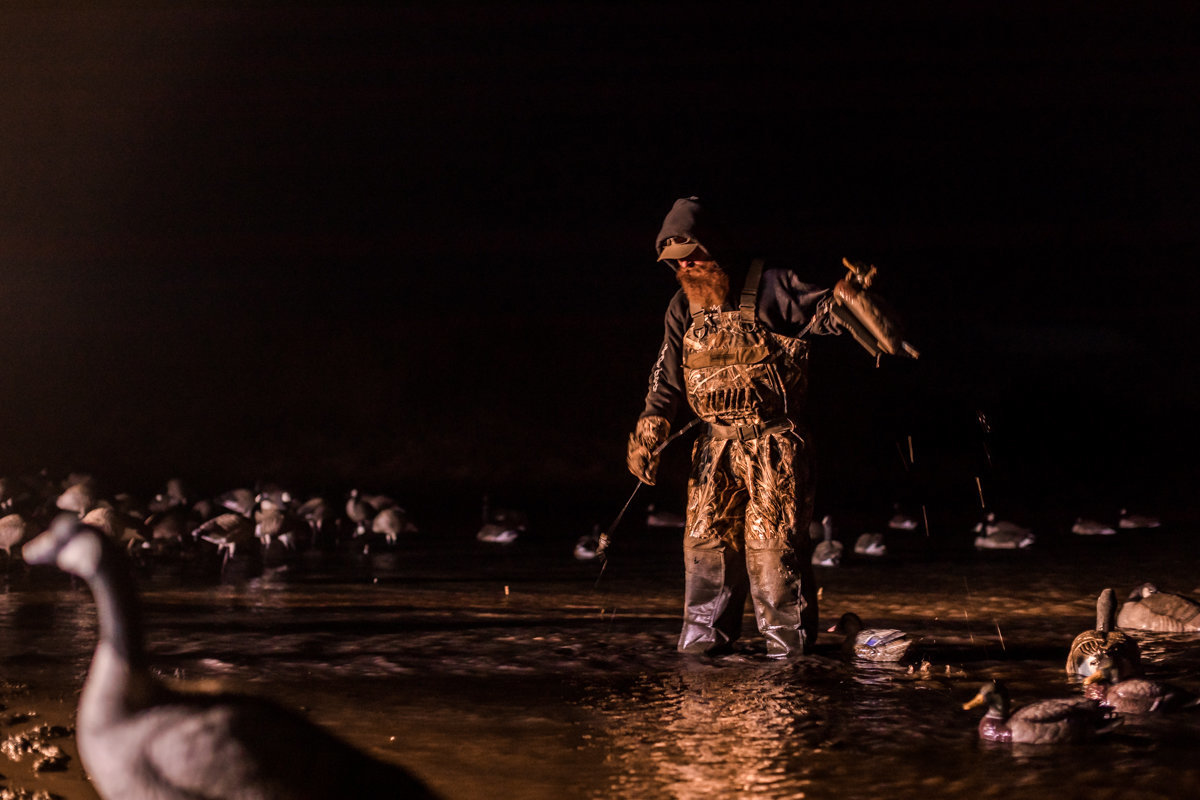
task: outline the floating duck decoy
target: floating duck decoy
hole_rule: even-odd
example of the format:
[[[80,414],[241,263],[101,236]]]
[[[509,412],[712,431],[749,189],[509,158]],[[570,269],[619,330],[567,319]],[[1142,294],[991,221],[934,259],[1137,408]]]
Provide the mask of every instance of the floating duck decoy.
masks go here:
[[[574,558],[581,561],[589,561],[595,559],[601,533],[600,524],[594,524],[592,532],[580,537],[576,542],[573,552]]]
[[[1112,588],[1105,588],[1097,597],[1096,606],[1095,629],[1082,632],[1075,637],[1071,645],[1065,667],[1067,674],[1073,677],[1086,678],[1094,673],[1101,658],[1108,658],[1124,676],[1136,675],[1141,673],[1140,652],[1137,641],[1116,629],[1116,595]]]
[[[810,527],[810,536],[820,535],[820,539],[813,548],[811,560],[813,565],[835,567],[840,565],[844,546],[841,542],[833,539],[833,526],[831,516],[825,515],[819,523],[814,521]]]
[[[1116,619],[1118,627],[1160,632],[1200,632],[1200,601],[1181,594],[1160,591],[1153,583],[1144,583],[1132,592],[1120,608]]]
[[[1080,697],[1043,700],[1012,710],[1007,689],[1003,681],[993,680],[983,685],[975,697],[963,705],[964,711],[986,704],[987,709],[978,726],[979,738],[991,741],[1030,744],[1074,743],[1084,742],[1105,730],[1110,718],[1095,700]]]
[[[1079,517],[1072,526],[1071,532],[1080,535],[1114,535],[1117,531],[1112,527],[1096,520]]]
[[[907,658],[915,645],[915,641],[905,632],[898,629],[864,628],[861,618],[853,612],[845,612],[833,627],[829,628],[829,632],[844,634],[842,646],[843,654],[848,657],[873,662],[900,662]]]
[[[1118,527],[1122,529],[1146,529],[1161,527],[1161,520],[1157,517],[1145,515],[1130,513],[1125,509],[1121,509],[1119,513]]]
[[[873,557],[880,557],[885,556],[887,551],[882,533],[863,533],[857,539],[855,543],[854,550],[855,554]]]
[[[684,516],[673,512],[658,510],[652,503],[647,508],[646,525],[650,527],[669,528],[682,528],[686,525],[686,520]]]
[[[1135,675],[1127,677],[1115,660],[1105,653],[1097,659],[1096,668],[1084,681],[1084,696],[1097,701],[1103,706],[1123,714],[1147,714],[1200,706],[1200,696],[1175,686]]]
[[[150,670],[144,647],[136,587],[121,550],[97,529],[69,517],[59,517],[46,532],[26,544],[23,555],[30,564],[52,564],[87,581],[96,602],[100,631],[95,651],[79,702],[76,720],[76,741],[80,758],[97,793],[106,800],[193,800],[200,797],[263,800],[274,798],[432,798],[428,788],[402,768],[374,759],[297,712],[264,698],[167,684]]]
[[[482,526],[475,536],[479,541],[500,544],[509,544],[513,542],[527,529],[527,516],[522,512],[506,508],[492,508],[488,495],[483,495]]]
[[[894,507],[894,513],[887,523],[889,528],[893,530],[905,530],[903,531],[915,530],[919,525],[919,520],[914,515],[904,512],[897,503]]]
[[[977,549],[1024,549],[1032,546],[1035,540],[1034,534],[1028,529],[1007,521],[996,521],[994,513],[989,513],[985,522],[978,523],[975,527],[976,536],[974,544]]]

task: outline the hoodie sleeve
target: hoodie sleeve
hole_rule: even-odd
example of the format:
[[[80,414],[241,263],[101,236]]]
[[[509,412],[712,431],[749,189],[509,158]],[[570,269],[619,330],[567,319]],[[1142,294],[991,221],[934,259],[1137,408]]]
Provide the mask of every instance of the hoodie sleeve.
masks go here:
[[[682,340],[687,318],[685,296],[681,289],[668,306],[664,321],[664,337],[650,375],[649,387],[641,417],[659,416],[673,422],[683,401],[682,358],[681,352]]]
[[[840,334],[841,329],[831,311],[832,293],[828,290],[801,280],[794,271],[786,269],[767,269],[764,274],[761,282],[758,318],[770,329],[787,336],[796,336],[803,332],[816,335]]]

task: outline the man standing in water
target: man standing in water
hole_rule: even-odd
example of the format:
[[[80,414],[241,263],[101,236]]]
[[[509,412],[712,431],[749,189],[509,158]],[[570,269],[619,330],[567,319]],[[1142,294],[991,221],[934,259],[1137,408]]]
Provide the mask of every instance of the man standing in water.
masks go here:
[[[807,334],[837,334],[848,319],[838,308],[841,298],[854,300],[856,313],[875,314],[875,321],[889,331],[895,328],[864,292],[843,278],[833,293],[807,283],[787,268],[764,268],[762,261],[739,263],[697,197],[676,200],[656,239],[658,259],[674,269],[682,288],[671,301],[665,317],[665,337],[652,373],[645,406],[628,443],[627,466],[643,483],[654,484],[658,463],[656,448],[669,437],[671,425],[684,400],[708,427],[695,444],[689,480],[685,534],[685,610],[679,652],[715,655],[729,652],[740,634],[746,596],[751,596],[759,631],[766,637],[768,658],[785,658],[811,650],[818,633],[817,602],[808,531],[814,505],[808,434],[797,417],[807,384]]]

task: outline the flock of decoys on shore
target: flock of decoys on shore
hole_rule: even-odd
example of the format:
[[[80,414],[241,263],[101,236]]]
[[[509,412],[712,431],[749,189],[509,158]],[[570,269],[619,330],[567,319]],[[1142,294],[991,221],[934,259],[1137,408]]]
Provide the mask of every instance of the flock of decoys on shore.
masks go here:
[[[177,478],[167,480],[163,490],[144,500],[123,492],[105,492],[91,473],[70,473],[57,480],[44,471],[14,478],[0,477],[0,551],[5,559],[4,569],[11,571],[20,559],[21,545],[43,531],[58,514],[69,513],[107,533],[140,566],[193,567],[198,573],[221,574],[232,561],[247,564],[287,564],[302,556],[369,556],[394,550],[405,539],[419,532],[411,514],[392,496],[353,488],[344,492],[301,496],[274,483],[228,489],[211,495],[200,495]],[[525,512],[493,506],[485,495],[477,539],[490,545],[509,545],[528,529]]]

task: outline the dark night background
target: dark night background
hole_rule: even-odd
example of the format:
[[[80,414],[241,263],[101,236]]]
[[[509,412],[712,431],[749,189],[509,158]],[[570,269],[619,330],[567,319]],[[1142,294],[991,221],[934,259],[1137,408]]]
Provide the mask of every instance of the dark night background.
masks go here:
[[[624,440],[639,412],[674,278],[653,260],[653,235],[674,198],[690,193],[720,200],[762,253],[827,286],[841,277],[843,255],[877,264],[880,293],[901,311],[921,360],[874,363],[847,336],[817,342],[810,416],[818,435],[821,502],[889,510],[893,497],[970,508],[980,474],[998,511],[1045,508],[1112,517],[1121,506],[1182,515],[1193,511],[1196,373],[1200,59],[1196,6],[1186,3],[1064,5],[1000,2],[961,4],[379,4],[32,4],[0,11],[0,474],[87,469],[114,488],[153,492],[175,474],[217,491],[256,480],[282,480],[316,490],[362,483],[395,490],[416,513],[434,495],[476,504],[479,491],[588,498],[587,515],[614,514],[633,483],[624,469]],[[681,503],[686,446],[669,455],[658,497]],[[907,472],[898,449],[912,435],[917,463]]]

